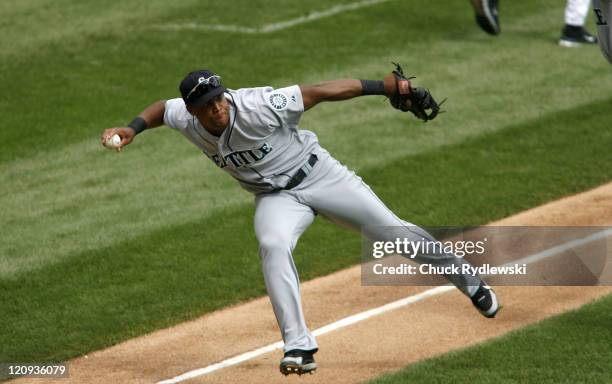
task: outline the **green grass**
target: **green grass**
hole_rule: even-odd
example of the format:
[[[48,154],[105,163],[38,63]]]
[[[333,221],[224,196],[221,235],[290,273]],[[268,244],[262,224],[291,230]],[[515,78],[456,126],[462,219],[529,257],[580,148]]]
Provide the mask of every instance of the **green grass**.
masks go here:
[[[389,384],[408,383],[431,384],[437,383],[502,384],[537,383],[564,384],[587,383],[610,383],[610,374],[612,367],[612,295],[586,305],[581,308],[541,322],[480,345],[450,353],[415,364],[395,374],[387,375],[369,382],[373,384]]]
[[[252,200],[180,136],[162,129],[144,134],[120,156],[102,150],[97,139],[103,128],[123,124],[153,99],[177,96],[176,83],[187,69],[210,64],[199,55],[192,56],[209,32],[196,31],[160,32],[153,28],[161,21],[154,18],[148,28],[130,30],[122,37],[100,31],[91,36],[75,34],[64,45],[44,45],[48,49],[23,54],[22,62],[8,60],[0,78],[6,92],[0,108],[4,121],[0,136],[0,174],[3,240],[0,244],[0,276],[10,276],[62,260],[171,225],[194,221],[215,213],[216,209],[247,203]],[[212,68],[220,68],[230,86],[270,84],[278,85],[337,77],[379,77],[390,69],[389,61],[398,60],[440,96],[448,96],[447,113],[426,126],[387,107],[380,97],[319,106],[304,116],[302,126],[316,131],[325,147],[344,163],[359,170],[367,166],[379,167],[398,158],[422,152],[589,103],[612,97],[612,77],[603,71],[609,68],[596,49],[562,50],[548,40],[557,34],[555,15],[561,11],[536,2],[507,7],[506,34],[494,39],[482,34],[471,21],[471,10],[461,1],[448,2],[443,12],[432,15],[441,25],[435,28],[423,22],[431,13],[425,3],[414,2],[415,25],[406,26],[402,17],[379,25],[373,33],[364,33],[358,47],[347,46],[356,17],[380,20],[398,5],[393,1],[358,12],[348,12],[332,20],[324,19],[270,36],[219,34],[205,41]],[[398,42],[395,31],[404,29],[420,39]],[[146,199],[130,198],[136,192],[147,195]],[[173,11],[162,22],[174,22]],[[379,44],[383,37],[397,45]],[[274,58],[269,60],[249,60],[253,57]]]
[[[257,246],[251,226],[253,206],[249,204],[221,210],[207,219],[167,227],[115,245],[79,254],[72,258],[29,272],[27,276],[0,281],[0,300],[5,303],[0,319],[3,324],[10,324],[10,333],[1,334],[2,360],[44,360],[63,359],[105,346],[265,293],[256,251]],[[606,155],[612,140],[612,132],[606,129],[609,100],[476,138],[454,146],[443,147],[427,153],[405,157],[383,167],[365,169],[361,174],[401,217],[422,225],[484,223],[568,193],[576,192],[611,179],[612,157]],[[357,263],[361,242],[358,237],[319,219],[300,241],[295,255],[302,279],[309,279]],[[568,151],[580,160],[566,163]],[[424,185],[414,181],[428,180]]]
[[[441,8],[425,0],[392,1],[266,35],[245,35],[194,30],[166,31],[161,26],[188,21],[258,26],[326,8],[337,2],[236,2],[230,13],[222,3],[193,1],[58,2],[25,0],[0,4],[0,70],[2,128],[0,132],[0,194],[2,239],[0,249],[0,361],[65,359],[265,293],[252,229],[253,199],[175,132],[162,128],[141,135],[120,155],[103,150],[98,136],[105,127],[124,124],[153,100],[178,96],[177,83],[186,71],[203,66],[218,70],[228,86],[284,85],[344,77],[379,78],[390,70],[390,60],[399,61],[437,96],[448,97],[445,115],[426,125],[391,109],[380,97],[321,105],[304,115],[300,126],[316,131],[323,146],[362,176],[392,208],[407,220],[424,225],[480,224],[612,180],[610,114],[612,75],[596,47],[564,51],[555,45],[562,18],[562,3],[553,8],[544,0],[503,5],[504,34],[492,39],[473,24],[471,8],[462,0],[447,1]],[[360,239],[319,219],[301,240],[295,255],[303,281],[359,262]]]

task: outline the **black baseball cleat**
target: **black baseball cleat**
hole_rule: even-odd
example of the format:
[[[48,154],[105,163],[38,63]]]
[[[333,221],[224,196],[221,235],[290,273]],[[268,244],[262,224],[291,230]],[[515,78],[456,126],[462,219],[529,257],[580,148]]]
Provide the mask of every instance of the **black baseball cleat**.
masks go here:
[[[501,308],[497,299],[495,292],[488,286],[482,282],[476,292],[471,298],[473,304],[478,310],[482,315],[488,318],[494,318],[500,309]]]
[[[585,28],[581,26],[576,26],[566,25],[562,30],[561,36],[559,41],[559,45],[563,47],[579,47],[585,44],[595,44],[598,42],[597,38],[589,33]]]
[[[283,358],[280,363],[280,372],[285,375],[294,374],[301,375],[307,373],[313,373],[317,368],[317,366],[313,355],[317,350],[308,351],[295,349],[297,350],[292,350],[285,353]]]
[[[498,35],[500,32],[500,27],[498,13],[498,0],[470,0],[474,9],[477,24],[487,33],[493,35]]]

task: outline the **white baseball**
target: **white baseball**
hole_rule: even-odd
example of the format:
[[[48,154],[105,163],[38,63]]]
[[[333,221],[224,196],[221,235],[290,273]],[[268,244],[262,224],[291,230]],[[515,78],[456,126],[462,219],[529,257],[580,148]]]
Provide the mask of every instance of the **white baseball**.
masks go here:
[[[114,135],[106,139],[105,146],[110,149],[115,149],[119,147],[121,143],[121,138],[118,134],[114,134]]]

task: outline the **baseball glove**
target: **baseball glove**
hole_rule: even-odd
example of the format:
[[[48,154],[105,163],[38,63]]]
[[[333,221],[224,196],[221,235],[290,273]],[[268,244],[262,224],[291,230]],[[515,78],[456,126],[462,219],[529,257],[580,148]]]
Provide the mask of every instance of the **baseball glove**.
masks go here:
[[[425,122],[432,120],[441,112],[440,107],[447,99],[438,104],[428,90],[422,87],[413,88],[410,81],[416,77],[406,77],[400,65],[396,63],[392,63],[397,67],[392,72],[395,82],[395,92],[389,98],[391,104],[394,108],[404,112],[411,112],[419,119]]]

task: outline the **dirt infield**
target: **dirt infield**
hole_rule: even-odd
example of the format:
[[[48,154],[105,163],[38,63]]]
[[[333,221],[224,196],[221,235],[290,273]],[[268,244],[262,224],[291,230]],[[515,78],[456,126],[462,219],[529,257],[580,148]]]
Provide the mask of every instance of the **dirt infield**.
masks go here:
[[[498,287],[497,291],[505,307],[496,320],[482,318],[457,290],[437,295],[323,335],[318,337],[320,352],[316,355],[319,368],[316,374],[302,377],[284,377],[278,371],[278,363],[282,354],[280,350],[266,353],[242,363],[182,382],[187,383],[254,383],[321,382],[354,383],[396,370],[410,363],[483,341],[565,311],[612,292],[612,287]],[[150,383],[172,378],[189,371],[207,366],[278,341],[279,331],[268,299],[264,297],[250,302],[205,315],[198,319],[127,341],[118,345],[70,361],[70,378],[58,380],[22,379],[12,382],[77,383]],[[310,328],[316,329],[345,317],[427,290],[432,287],[365,287],[361,285],[360,267],[356,266],[302,284],[304,308]],[[492,224],[501,225],[569,225],[592,226],[612,224],[612,183],[526,211]]]

